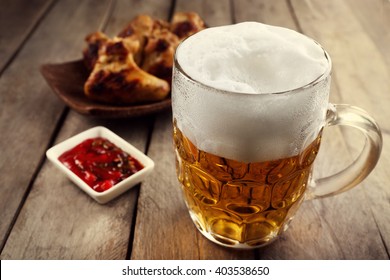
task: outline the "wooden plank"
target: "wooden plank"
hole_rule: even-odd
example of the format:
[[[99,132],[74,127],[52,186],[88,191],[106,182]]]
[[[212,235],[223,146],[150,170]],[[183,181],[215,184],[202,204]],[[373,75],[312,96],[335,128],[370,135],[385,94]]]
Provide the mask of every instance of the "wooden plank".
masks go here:
[[[99,205],[79,190],[68,180],[62,175],[58,173],[50,163],[45,163],[37,179],[9,238],[2,255],[3,258],[84,259],[125,259],[128,253],[129,240],[131,232],[133,217],[139,190],[139,186],[105,205]],[[138,119],[122,120],[108,120],[89,118],[77,114],[71,111],[65,120],[56,143],[85,129],[98,125],[106,126],[140,149],[145,151],[149,132],[153,118],[146,117]],[[153,8],[153,1],[132,1],[118,1],[108,21],[107,29],[116,33],[121,29],[138,13],[149,13]],[[87,6],[94,4],[92,2],[78,8],[86,13],[91,13]],[[161,10],[161,17],[167,17],[163,10],[170,10],[166,8]],[[105,14],[100,14],[97,18],[102,19]],[[137,5],[137,11],[133,9],[133,4]],[[87,34],[80,30],[82,37]],[[55,11],[51,16],[56,17]],[[76,51],[80,53],[81,47]]]
[[[53,8],[54,12],[43,21],[38,30],[30,38],[13,62],[2,75],[0,82],[0,131],[0,147],[2,147],[2,154],[0,158],[0,171],[5,175],[0,178],[1,191],[0,200],[0,248],[2,248],[12,221],[35,173],[40,164],[53,132],[64,108],[63,104],[52,92],[44,81],[38,70],[39,65],[44,63],[70,60],[80,56],[80,50],[83,44],[84,32],[92,25],[98,26],[100,19],[95,15],[104,14],[108,2],[101,2],[92,6],[91,2],[86,2],[78,8],[80,4],[76,1],[61,3]]]
[[[40,162],[43,157],[51,136],[61,115],[64,106],[54,95],[43,80],[38,70],[40,64],[61,59],[68,60],[80,57],[80,50],[83,43],[84,34],[79,33],[87,30],[92,25],[99,25],[100,19],[95,16],[104,14],[108,2],[103,2],[91,9],[91,3],[87,2],[79,8],[79,3],[73,2],[59,3],[37,31],[19,54],[17,58],[4,74],[0,82],[0,91],[8,94],[2,94],[0,126],[3,132],[0,137],[0,142],[2,147],[10,146],[6,143],[12,143],[11,149],[5,150],[1,157],[0,170],[8,175],[1,178],[2,191],[0,207],[2,212],[1,227],[1,239],[4,243],[5,235],[29,185]],[[94,17],[90,11],[94,11]],[[59,59],[58,53],[62,53]]]
[[[226,0],[214,1],[196,1],[176,0],[175,12],[182,12],[193,11],[199,14],[205,21],[207,25],[211,27],[216,26],[230,24],[233,22],[231,15],[232,14],[231,9],[230,1]]]
[[[351,190],[330,198],[316,200],[313,204],[316,210],[321,216],[323,223],[327,225],[331,231],[332,238],[337,245],[342,251],[344,259],[388,259],[388,255],[381,239],[381,235],[376,222],[370,210],[371,205],[364,188],[366,181]],[[351,154],[348,148],[348,139],[343,132],[336,128],[326,128],[328,138],[321,155],[319,159],[322,163],[322,167],[319,176],[327,176],[335,173],[341,170],[347,165],[352,163],[354,158]]]
[[[114,5],[114,10],[110,16],[108,24],[104,30],[109,36],[115,36],[120,31],[136,16],[140,14],[145,14],[155,18],[166,20],[169,19],[172,1],[148,0],[144,1],[136,0],[127,1],[123,0],[117,0]]]
[[[375,44],[386,62],[387,65],[390,65],[390,54],[389,50],[390,44],[390,1],[384,0],[373,0],[369,1],[363,0],[344,0],[354,14],[363,28],[371,39]]]
[[[21,212],[2,254],[2,258],[11,259],[125,259],[127,252],[132,220],[139,190],[139,186],[137,186],[116,199],[104,205],[100,205],[80,190],[48,161],[43,167]],[[145,150],[149,119],[116,120],[118,121],[85,118],[71,111],[56,141],[59,142],[86,129],[99,125],[107,127],[141,150]]]
[[[234,15],[236,22],[249,21],[255,21],[272,25],[275,25],[297,30],[297,27],[286,0],[276,0],[272,1],[262,0],[233,0],[234,11]]]
[[[384,144],[389,134],[388,121],[389,113],[388,109],[389,99],[388,94],[390,85],[389,81],[390,77],[390,65],[387,58],[388,40],[389,29],[387,24],[381,25],[380,21],[388,21],[388,14],[377,15],[378,19],[372,19],[371,24],[371,28],[368,28],[366,18],[371,18],[376,17],[374,12],[367,7],[367,15],[365,19],[360,15],[354,19],[351,14],[356,15],[356,9],[351,6],[342,5],[330,2],[345,14],[345,18],[352,26],[348,29],[344,28],[337,31],[346,39],[342,40],[340,46],[330,45],[331,48],[337,49],[345,46],[346,52],[344,56],[341,52],[337,59],[341,62],[351,65],[357,65],[360,67],[346,67],[346,73],[343,75],[336,75],[340,97],[339,102],[344,102],[358,105],[367,110],[379,123],[384,134]],[[372,212],[376,224],[380,232],[383,243],[386,248],[388,257],[390,256],[389,250],[390,246],[389,240],[390,236],[389,210],[390,190],[382,183],[390,179],[387,170],[387,163],[390,158],[390,151],[388,146],[384,145],[381,158],[376,168],[373,172],[362,184],[364,191],[370,202],[367,209]],[[356,154],[360,151],[361,147],[360,143],[355,144],[357,138],[346,130],[344,133],[347,140],[348,147],[352,154]],[[384,13],[389,10],[389,3],[384,3],[383,9],[380,9],[380,13]],[[350,38],[358,28],[364,31],[356,33],[356,38]],[[382,42],[379,38],[379,33],[383,35]],[[348,49],[353,43],[357,44],[352,48]],[[375,7],[381,4],[373,2]],[[337,28],[337,26],[332,26],[332,30]],[[380,86],[376,86],[379,82]]]
[[[388,107],[389,101],[388,93],[390,89],[389,78],[389,68],[381,57],[380,52],[362,26],[349,7],[343,1],[291,1],[303,32],[319,41],[331,55],[333,62],[333,75],[332,98],[333,102],[353,104],[367,109],[374,118],[387,130]],[[360,187],[345,194],[325,200],[335,210],[327,211],[318,203],[314,203],[317,211],[323,211],[323,216],[333,228],[337,240],[345,258],[390,258],[386,249],[389,245],[383,245],[383,235],[388,234],[388,220],[381,217],[389,215],[389,209],[384,214],[383,209],[388,209],[388,200],[390,192],[371,179],[378,178],[382,181],[388,176],[378,168]],[[355,145],[355,137],[344,133],[343,137],[350,154],[356,154],[361,148],[361,140]],[[367,194],[383,197],[378,204],[376,200],[371,200]],[[332,161],[323,167],[323,171],[327,169],[334,163]],[[347,159],[346,155],[337,153],[337,157]],[[354,226],[354,230],[349,230],[348,226]],[[340,213],[348,213],[348,215],[340,215]],[[368,185],[370,189],[365,190]]]
[[[376,168],[363,184],[363,187],[365,194],[369,199],[370,203],[367,211],[371,211],[374,216],[376,224],[378,228],[387,251],[388,258],[390,258],[390,215],[389,211],[390,205],[390,193],[388,189],[388,183],[390,180],[389,168],[390,160],[390,149],[385,145],[381,157]],[[383,136],[384,143],[390,143],[390,134],[386,132]]]
[[[34,0],[30,1],[16,0],[5,0],[1,2],[0,17],[0,75],[8,63],[23,44],[26,39],[31,33],[53,3],[53,0]]]
[[[132,259],[192,259],[197,258],[196,232],[190,221],[184,204],[181,198],[179,189],[175,175],[175,169],[173,147],[170,130],[172,132],[171,118],[171,114],[167,113],[159,117],[156,123],[148,154],[151,158],[155,160],[155,169],[152,175],[142,185],[138,202],[137,213],[137,219],[134,238],[133,248],[131,256]]]
[[[126,259],[133,218],[139,186],[106,205],[99,205],[77,189],[66,179],[60,174],[53,176],[56,172],[51,164],[45,164],[34,185],[29,197],[9,239],[3,254],[6,258],[14,258],[18,256],[25,258],[66,259]],[[72,112],[66,119],[58,141],[71,136],[80,131],[96,125],[103,125],[113,130],[140,149],[145,151],[152,119],[147,117],[127,120],[107,120],[89,119]],[[135,16],[139,13],[149,13],[153,7],[150,2],[128,1],[118,1],[108,21],[107,32],[115,34],[119,31]],[[168,17],[169,3],[165,2],[165,8],[160,10],[160,18]],[[48,220],[52,222],[42,231],[42,222],[46,224]],[[12,246],[24,242],[19,240],[30,240],[23,246]],[[38,205],[43,209],[34,215],[35,210]],[[68,209],[71,201],[72,208]],[[76,219],[71,218],[76,215]]]

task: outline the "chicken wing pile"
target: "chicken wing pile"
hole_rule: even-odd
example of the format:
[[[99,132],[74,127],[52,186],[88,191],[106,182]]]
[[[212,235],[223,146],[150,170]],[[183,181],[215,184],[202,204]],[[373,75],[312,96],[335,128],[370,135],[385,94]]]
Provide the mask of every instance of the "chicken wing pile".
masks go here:
[[[84,62],[90,73],[84,87],[84,91],[87,97],[99,102],[121,105],[156,102],[164,99],[169,95],[171,83],[174,51],[180,42],[189,36],[205,28],[205,22],[194,12],[181,12],[174,15],[171,22],[155,19],[147,15],[140,15],[136,17],[114,38],[110,38],[102,32],[95,32],[86,37],[87,46],[83,51]]]

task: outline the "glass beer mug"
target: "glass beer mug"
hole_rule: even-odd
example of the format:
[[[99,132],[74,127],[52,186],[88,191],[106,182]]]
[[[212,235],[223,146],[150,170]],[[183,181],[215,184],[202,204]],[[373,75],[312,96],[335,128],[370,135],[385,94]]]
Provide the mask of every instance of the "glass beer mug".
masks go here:
[[[264,246],[272,241],[285,230],[299,207],[304,200],[334,195],[347,190],[361,182],[373,169],[379,158],[382,145],[381,133],[375,121],[363,110],[349,105],[334,105],[329,103],[329,96],[332,66],[330,57],[318,43],[303,35],[291,30],[254,23],[244,23],[236,25],[206,29],[185,40],[177,49],[174,63],[172,93],[172,102],[177,176],[183,190],[184,198],[194,224],[205,237],[220,245],[236,248],[252,248]],[[322,132],[325,127],[343,125],[359,129],[366,136],[366,142],[358,158],[341,172],[326,178],[312,178],[313,164],[320,147]]]

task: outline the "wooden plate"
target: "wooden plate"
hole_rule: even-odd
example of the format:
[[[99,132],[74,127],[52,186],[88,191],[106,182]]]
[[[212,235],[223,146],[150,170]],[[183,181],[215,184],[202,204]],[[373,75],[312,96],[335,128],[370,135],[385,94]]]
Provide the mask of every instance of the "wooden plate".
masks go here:
[[[43,64],[40,69],[43,76],[50,86],[59,97],[62,100],[71,108],[81,114],[109,118],[118,118],[135,117],[147,115],[159,112],[167,109],[171,107],[171,99],[170,97],[159,102],[146,104],[123,106],[115,106],[115,105],[99,103],[89,99],[85,96],[83,88],[88,76],[88,72],[82,60],[78,60],[59,64]]]

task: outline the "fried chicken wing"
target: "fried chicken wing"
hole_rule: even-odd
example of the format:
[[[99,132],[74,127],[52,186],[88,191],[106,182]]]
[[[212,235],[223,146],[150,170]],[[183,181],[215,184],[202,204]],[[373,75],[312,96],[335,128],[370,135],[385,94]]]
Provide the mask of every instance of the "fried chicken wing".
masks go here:
[[[175,13],[172,19],[171,24],[171,31],[176,35],[182,40],[206,28],[207,26],[198,14],[194,12],[177,12],[179,13]]]
[[[140,51],[135,53],[134,54],[134,59],[137,65],[140,65],[143,59],[143,50],[153,29],[154,25],[154,20],[150,16],[141,14],[134,18],[118,35],[118,37],[139,41],[140,45]]]
[[[143,102],[153,102],[162,100],[168,95],[170,88],[167,82],[151,75],[139,68],[135,62],[131,51],[137,50],[133,45],[122,39],[117,38],[106,43],[104,47],[99,50],[99,58],[84,87],[86,95],[92,99],[102,102],[114,104],[133,104]]]
[[[98,59],[98,52],[102,45],[109,40],[109,36],[108,38],[104,33],[100,32],[95,32],[93,33],[88,35],[85,39],[86,43],[87,41],[87,45],[83,50],[83,56],[84,62],[88,70],[92,70],[95,64]]]
[[[191,12],[186,13],[184,12],[180,12],[175,14],[170,25],[155,24],[151,34],[150,35],[144,49],[143,56],[142,69],[160,78],[166,80],[170,85],[172,80],[172,73],[174,53],[180,41],[197,32],[205,28],[205,24],[198,14]]]
[[[154,21],[150,16],[141,14],[135,17],[117,36],[122,38],[135,36],[140,38],[145,37],[145,38],[149,36],[152,31],[154,23]]]
[[[83,51],[84,60],[87,67],[91,72],[89,77],[84,86],[85,95],[94,100],[105,103],[118,104],[130,104],[160,101],[169,95],[172,73],[174,53],[179,43],[187,37],[205,28],[203,20],[195,13],[182,13],[175,14],[171,22],[157,19],[141,14],[136,17],[115,37],[111,39],[101,32],[95,32],[86,37],[87,46]]]
[[[175,50],[179,42],[179,38],[167,29],[155,29],[149,39],[144,49],[143,56],[144,57],[141,68],[147,72],[160,78],[165,80],[171,85],[172,75],[173,59]]]

